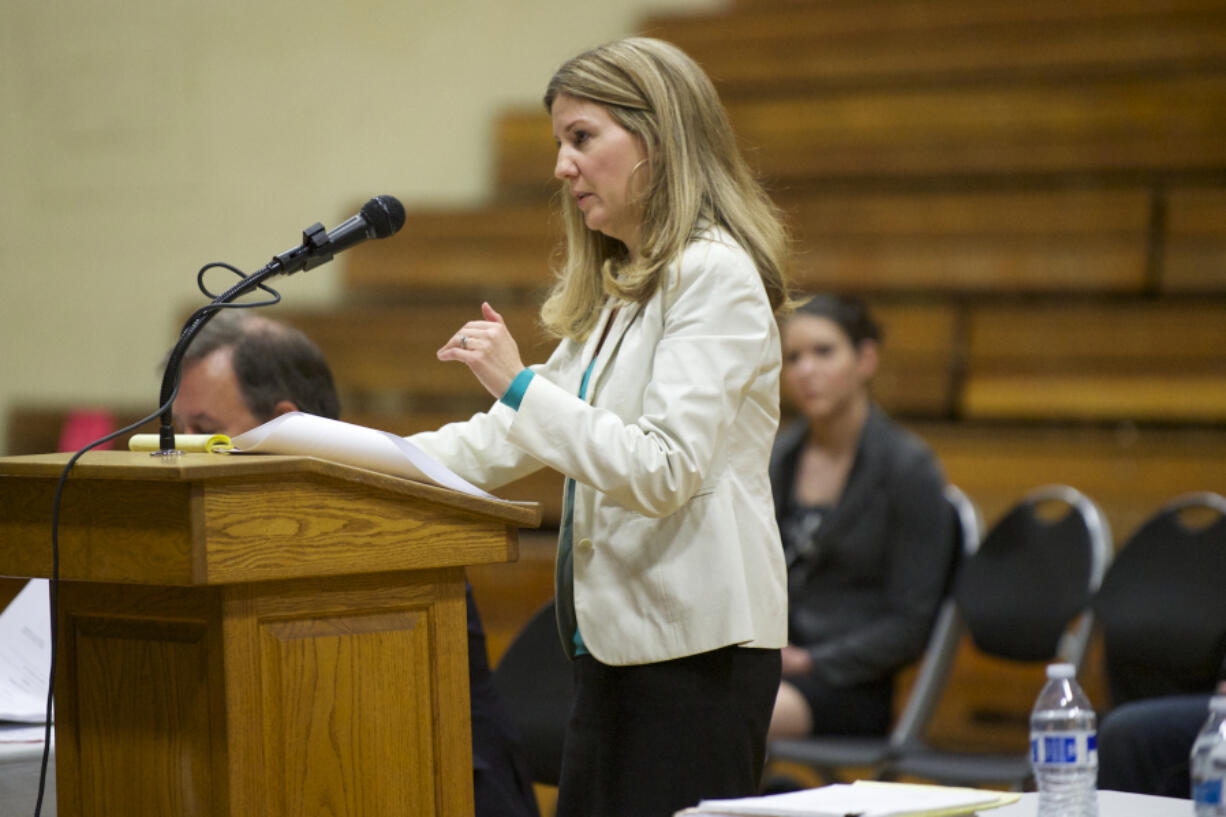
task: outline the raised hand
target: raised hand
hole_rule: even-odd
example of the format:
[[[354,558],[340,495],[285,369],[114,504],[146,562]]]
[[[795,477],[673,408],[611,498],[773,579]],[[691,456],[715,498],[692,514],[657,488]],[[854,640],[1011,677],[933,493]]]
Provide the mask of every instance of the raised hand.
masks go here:
[[[469,321],[438,350],[437,357],[443,361],[455,360],[466,364],[484,387],[496,398],[500,398],[506,391],[513,379],[524,367],[515,341],[501,316],[486,302],[482,303],[483,320]]]

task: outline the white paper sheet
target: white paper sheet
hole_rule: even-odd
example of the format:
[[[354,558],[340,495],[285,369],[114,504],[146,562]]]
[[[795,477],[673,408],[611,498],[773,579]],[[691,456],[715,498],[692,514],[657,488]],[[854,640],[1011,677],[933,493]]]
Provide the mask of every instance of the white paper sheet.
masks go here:
[[[838,784],[782,794],[735,799],[703,801],[698,807],[680,813],[686,815],[725,815],[736,817],[902,817],[907,815],[969,813],[979,809],[996,807],[1016,800],[1016,796],[990,791],[919,784],[884,783],[875,781],[858,781],[852,784]]]
[[[234,453],[261,453],[308,456],[440,486],[480,497],[494,499],[492,495],[466,481],[409,441],[391,433],[300,412],[289,412],[233,438]]]
[[[0,720],[36,723],[45,723],[50,666],[50,619],[48,585],[47,579],[31,579],[0,614]]]

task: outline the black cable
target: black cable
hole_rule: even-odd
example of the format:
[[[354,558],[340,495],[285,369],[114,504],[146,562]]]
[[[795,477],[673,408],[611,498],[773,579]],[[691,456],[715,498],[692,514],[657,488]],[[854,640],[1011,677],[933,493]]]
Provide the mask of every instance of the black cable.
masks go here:
[[[214,303],[201,309],[207,309],[221,299],[228,296],[234,297],[236,286],[221,294],[213,294],[204,284],[203,276],[208,270],[218,267],[226,269],[234,273],[245,282],[255,277],[247,275],[237,268],[224,262],[213,262],[203,266],[197,273],[197,285],[201,292],[212,300]],[[273,300],[255,302],[235,303],[224,303],[223,308],[248,308],[274,305],[282,299],[279,293],[262,282],[255,283],[256,287],[267,292],[273,296]]]
[[[159,416],[163,408],[130,425],[113,432],[86,445],[70,458],[59,478],[54,497],[51,526],[52,544],[52,568],[48,586],[50,614],[50,654],[44,747],[34,816],[39,817],[44,797],[53,723],[54,686],[58,648],[58,609],[59,547],[58,536],[60,511],[63,491],[71,470],[82,456],[89,451],[135,429]],[[171,405],[178,391],[177,384],[170,401]]]
[[[212,298],[212,302],[193,313],[182,329],[178,340],[166,359],[164,375],[159,399],[165,407],[160,417],[159,432],[159,451],[167,454],[174,450],[173,420],[169,406],[170,393],[177,384],[183,357],[191,340],[213,316],[219,309],[229,307],[246,308],[271,305],[281,302],[280,294],[262,282],[279,273],[279,268],[271,264],[249,276],[229,264],[215,262],[206,265],[199,270],[197,276],[198,286],[203,293]],[[221,294],[215,295],[205,287],[203,279],[204,273],[214,267],[223,267],[232,271],[240,277],[240,281]],[[239,297],[258,287],[273,296],[271,300],[256,302],[232,303]]]
[[[83,455],[89,451],[158,418],[172,407],[180,386],[180,379],[176,378],[170,394],[153,413],[125,427],[110,433],[84,446],[69,459],[58,480],[54,498],[51,521],[51,543],[52,569],[48,584],[50,620],[50,655],[44,743],[34,817],[40,817],[44,799],[53,725],[54,691],[58,646],[59,522],[63,491],[72,468]],[[221,299],[236,297],[252,287],[244,288],[251,278],[234,266],[221,262],[211,262],[197,272],[197,285],[201,292],[213,301],[192,313],[180,334],[180,343],[188,339],[219,310],[230,308],[252,308],[280,303],[281,297],[278,292],[260,281],[253,282],[254,286],[270,294],[270,300],[239,303],[230,303]],[[231,271],[244,280],[225,292],[217,296],[206,288],[203,278],[205,272],[214,267],[221,267]]]

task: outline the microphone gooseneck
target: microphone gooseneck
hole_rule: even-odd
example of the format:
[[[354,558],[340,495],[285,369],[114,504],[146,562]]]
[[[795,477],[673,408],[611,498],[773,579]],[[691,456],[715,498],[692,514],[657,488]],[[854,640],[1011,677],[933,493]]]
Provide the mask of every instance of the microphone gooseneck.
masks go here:
[[[164,407],[161,416],[158,454],[174,453],[173,400],[178,386],[182,360],[191,341],[199,331],[220,309],[235,306],[232,301],[258,287],[271,292],[279,300],[280,296],[262,284],[267,278],[312,269],[330,261],[335,254],[369,239],[387,238],[397,232],[404,225],[406,214],[403,205],[394,196],[382,195],[371,199],[362,206],[361,211],[329,232],[319,222],[304,230],[302,244],[276,256],[256,273],[248,275],[193,314],[186,323],[175,346],[168,357],[162,384],[159,405]],[[211,296],[201,283],[202,291]]]

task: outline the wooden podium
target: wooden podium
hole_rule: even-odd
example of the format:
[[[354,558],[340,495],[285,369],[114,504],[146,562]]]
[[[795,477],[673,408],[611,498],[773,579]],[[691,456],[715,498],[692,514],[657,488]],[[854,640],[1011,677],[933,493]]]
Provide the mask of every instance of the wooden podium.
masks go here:
[[[310,458],[192,454],[164,458],[129,452],[90,452],[78,462],[64,491],[60,525],[59,651],[56,684],[56,757],[59,817],[114,817],[118,815],[207,815],[213,817],[436,815],[470,817],[473,813],[464,566],[511,561],[517,557],[517,527],[539,524],[537,506],[493,501]],[[52,566],[50,524],[55,486],[69,454],[0,458],[0,575],[47,578]]]

